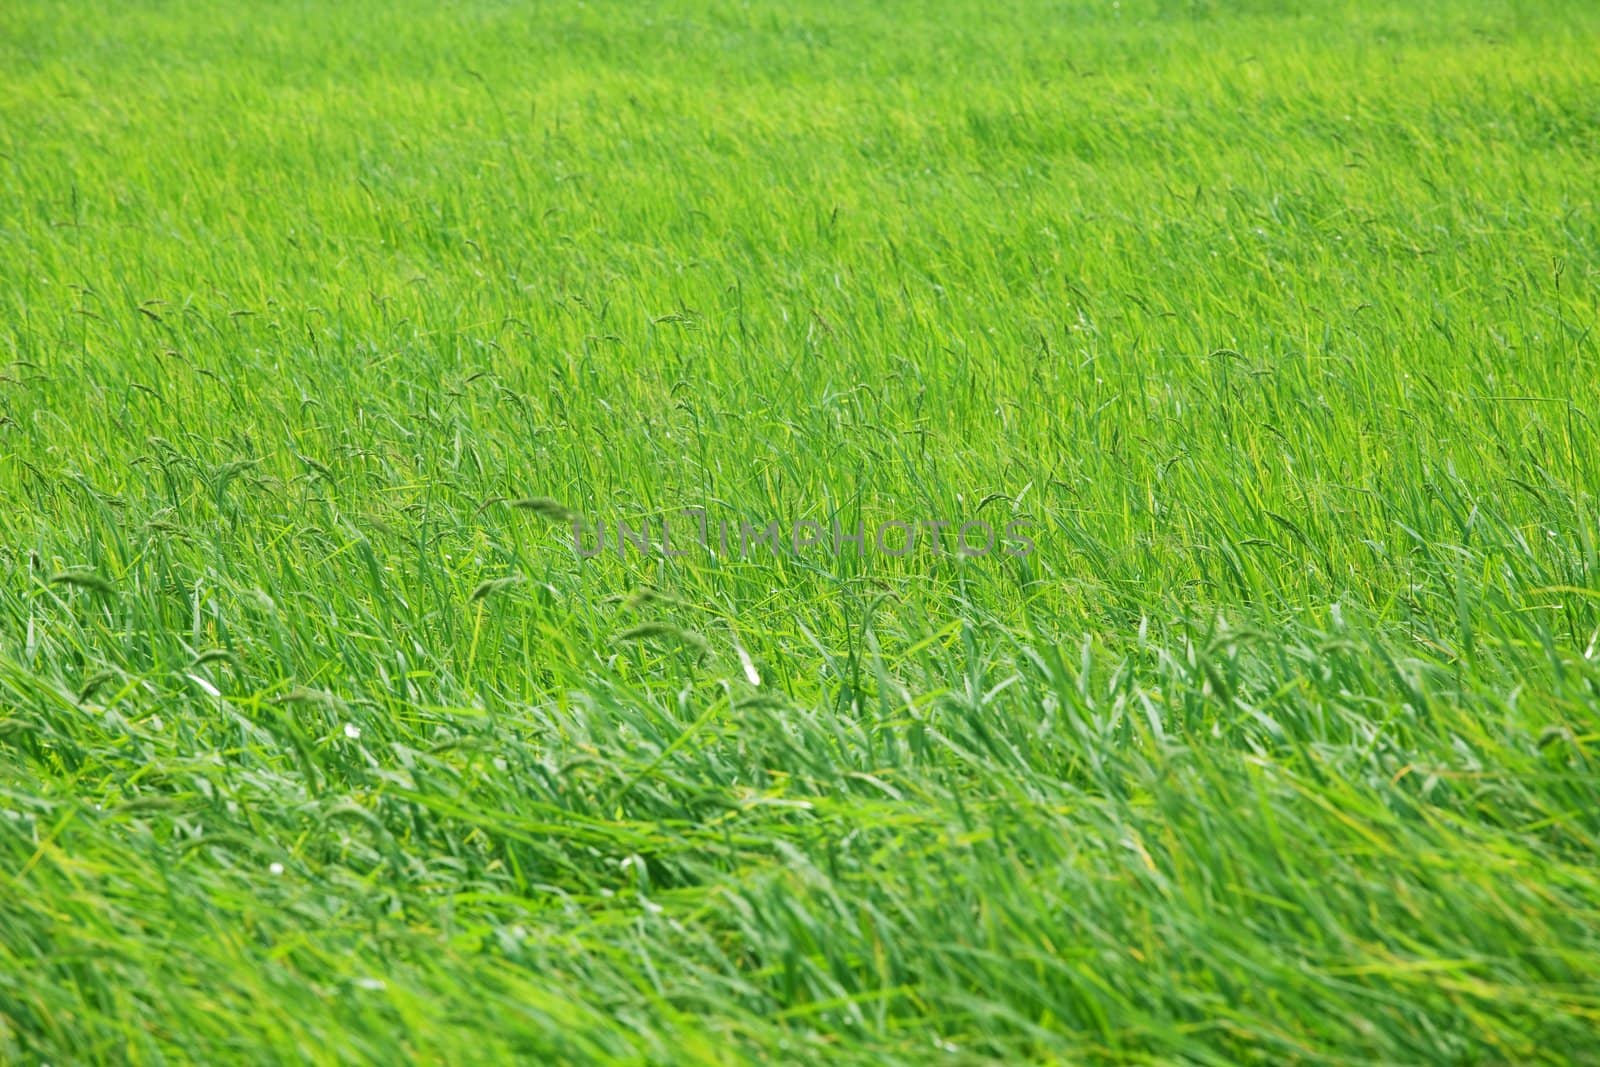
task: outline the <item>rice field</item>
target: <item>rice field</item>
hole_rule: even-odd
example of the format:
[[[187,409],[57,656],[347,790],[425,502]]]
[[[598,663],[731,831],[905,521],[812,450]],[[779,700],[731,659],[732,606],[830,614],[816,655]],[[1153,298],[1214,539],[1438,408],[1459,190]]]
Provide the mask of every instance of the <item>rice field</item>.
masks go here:
[[[0,23],[0,1063],[1554,1064],[1596,1062],[1600,991],[1600,8],[1583,0],[993,0],[395,1],[5,0]]]

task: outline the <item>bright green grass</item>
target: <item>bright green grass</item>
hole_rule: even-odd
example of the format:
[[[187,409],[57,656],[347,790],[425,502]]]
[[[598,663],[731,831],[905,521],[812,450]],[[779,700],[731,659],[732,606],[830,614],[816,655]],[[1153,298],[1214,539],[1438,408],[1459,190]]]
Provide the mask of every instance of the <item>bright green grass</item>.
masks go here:
[[[1600,206],[1600,9],[1585,0],[1508,2],[738,3],[7,3],[0,7],[0,1059],[24,1061],[861,1062],[1568,1062],[1592,1056],[1600,1015],[1600,497]],[[1034,518],[1039,550],[1025,565],[1006,558],[577,560],[561,527],[507,501],[545,496],[606,521],[701,505],[728,519]]]

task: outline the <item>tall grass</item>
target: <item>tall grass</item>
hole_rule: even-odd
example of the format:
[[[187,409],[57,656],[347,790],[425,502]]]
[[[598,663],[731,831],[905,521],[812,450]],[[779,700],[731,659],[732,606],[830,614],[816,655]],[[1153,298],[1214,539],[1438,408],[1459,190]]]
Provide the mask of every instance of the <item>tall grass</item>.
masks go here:
[[[1600,1022],[1600,661],[1596,155],[1600,152],[1600,11],[1578,1],[1371,3],[809,3],[113,4],[0,6],[0,1058],[22,1062],[1195,1062],[1578,1062]],[[1030,519],[1033,554],[576,555],[566,515],[647,521],[684,508],[758,520]]]

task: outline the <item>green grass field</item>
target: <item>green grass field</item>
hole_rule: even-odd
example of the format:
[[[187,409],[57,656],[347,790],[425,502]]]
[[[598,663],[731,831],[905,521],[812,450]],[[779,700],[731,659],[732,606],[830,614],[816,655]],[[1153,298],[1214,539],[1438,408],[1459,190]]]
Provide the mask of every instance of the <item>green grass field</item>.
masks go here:
[[[1588,0],[803,2],[84,3],[7,0],[0,27],[0,1061],[23,1063],[1324,1063],[1595,1063],[1600,1005],[1600,8]],[[591,522],[653,522],[701,508],[715,521],[865,525],[866,550],[579,554],[564,508]],[[871,531],[885,520],[1030,523],[1033,553],[876,552]]]

